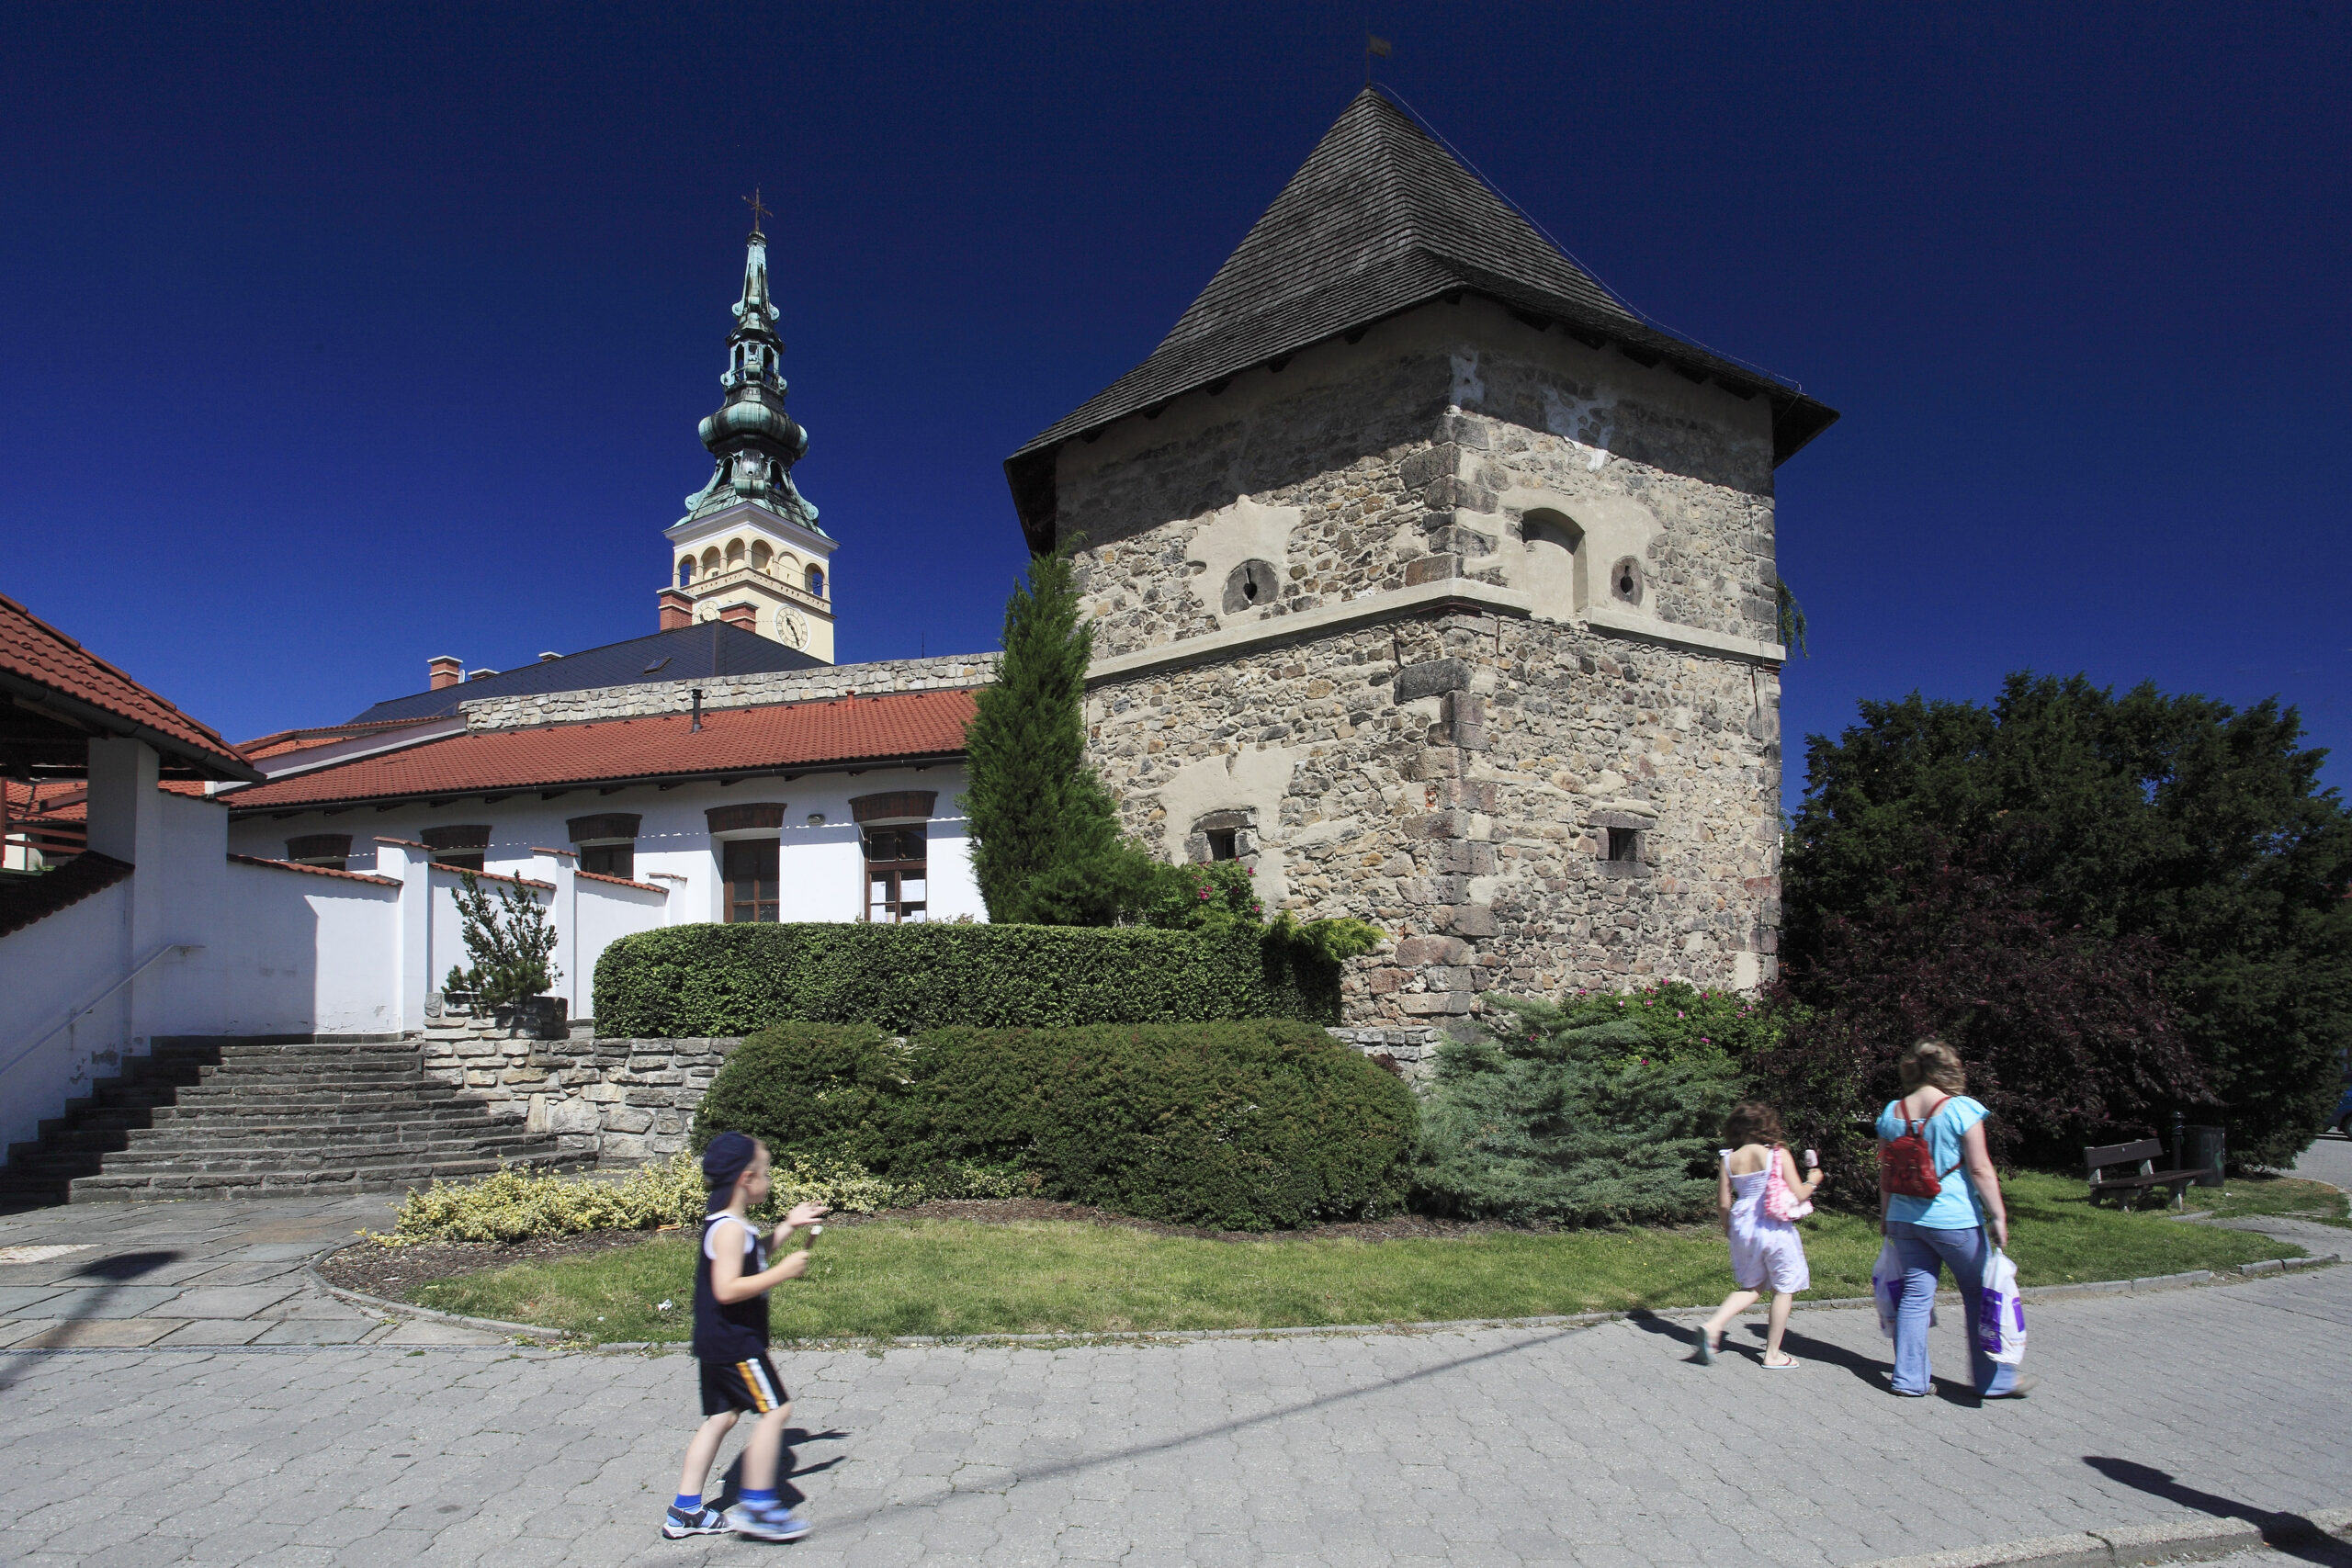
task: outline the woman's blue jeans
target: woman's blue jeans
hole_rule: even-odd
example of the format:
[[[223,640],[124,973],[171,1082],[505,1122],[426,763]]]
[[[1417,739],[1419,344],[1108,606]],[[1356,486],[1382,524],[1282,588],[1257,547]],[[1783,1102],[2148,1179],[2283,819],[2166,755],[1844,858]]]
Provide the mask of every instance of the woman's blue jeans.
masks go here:
[[[1894,1243],[1904,1269],[1903,1291],[1896,1319],[1894,1388],[1899,1393],[1926,1393],[1931,1387],[1928,1345],[1928,1320],[1942,1268],[1949,1265],[1962,1302],[1973,1385],[1982,1396],[2004,1395],[2017,1381],[2017,1365],[1995,1362],[1977,1344],[1984,1273],[1991,1253],[1982,1226],[1956,1229],[1926,1227],[1905,1222],[1888,1221],[1884,1235]]]

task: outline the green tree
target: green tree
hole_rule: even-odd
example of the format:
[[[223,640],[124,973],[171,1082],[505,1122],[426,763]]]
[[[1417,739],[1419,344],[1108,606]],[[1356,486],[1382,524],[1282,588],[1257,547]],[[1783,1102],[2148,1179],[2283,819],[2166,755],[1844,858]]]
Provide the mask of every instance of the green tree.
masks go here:
[[[2146,938],[2159,948],[2159,977],[2211,1092],[2225,1107],[2233,1156],[2258,1164],[2284,1164],[2310,1144],[2334,1099],[2337,1054],[2352,1041],[2352,814],[2317,777],[2325,751],[2304,745],[2298,714],[2270,699],[2241,711],[2198,695],[2166,695],[2145,683],[2119,697],[2086,680],[2015,673],[1991,705],[1910,698],[1861,705],[1860,722],[1836,739],[1809,739],[1807,790],[1787,845],[1784,946],[1792,986],[1810,1002],[1831,1003],[1840,978],[1824,968],[1836,922],[1882,922],[1905,901],[1909,870],[1939,863],[1962,845],[1975,869],[2026,888],[2035,908],[2093,941]]]
[[[547,992],[560,976],[551,959],[559,935],[545,908],[517,884],[505,883],[495,899],[485,894],[475,874],[464,871],[456,898],[471,969],[462,974],[452,970],[450,988],[474,992],[492,1006],[510,1006]]]
[[[1083,623],[1067,554],[1034,556],[1025,583],[1017,583],[1006,607],[1002,656],[996,681],[980,693],[967,739],[969,783],[961,803],[969,821],[975,874],[992,922],[1107,926],[1136,904],[1152,862],[1124,840],[1112,797],[1085,758],[1084,682],[1091,653],[1091,628]]]

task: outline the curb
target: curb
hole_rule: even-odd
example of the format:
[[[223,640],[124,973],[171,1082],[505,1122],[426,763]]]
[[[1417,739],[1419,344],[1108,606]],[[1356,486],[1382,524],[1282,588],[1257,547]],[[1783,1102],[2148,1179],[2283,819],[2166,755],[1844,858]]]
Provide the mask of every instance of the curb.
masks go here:
[[[336,1286],[324,1279],[316,1267],[321,1260],[350,1247],[365,1243],[344,1243],[313,1255],[304,1261],[304,1272],[311,1285],[335,1300],[373,1311],[447,1324],[450,1325],[504,1334],[539,1343],[565,1341],[574,1337],[567,1331],[548,1327],[446,1313]],[[439,1348],[428,1346],[403,1348]]]
[[[2168,1562],[2212,1560],[2265,1546],[2283,1547],[2352,1535],[2352,1508],[2334,1508],[2309,1512],[2269,1514],[2252,1519],[2206,1517],[2182,1523],[2124,1527],[1876,1561],[1855,1568],[2131,1568]]]
[[[1612,1310],[1565,1315],[1254,1328],[937,1336],[849,1337],[777,1340],[778,1346],[804,1348],[938,1348],[1010,1346],[1073,1346],[1431,1333],[1504,1329],[1576,1329],[1641,1316],[1673,1322],[1703,1322],[1713,1309],[1700,1306]],[[560,1329],[451,1314],[334,1286],[317,1272],[317,1262],[356,1243],[346,1243],[313,1255],[303,1266],[312,1284],[336,1299],[370,1309],[509,1336],[576,1351],[683,1354],[686,1341],[594,1341]],[[2211,1269],[2161,1276],[2023,1288],[2018,1294],[2029,1301],[2169,1290],[2210,1283],[2217,1278]],[[2340,1260],[2334,1254],[2312,1258],[2268,1260],[2238,1266],[2241,1276],[2335,1265]],[[1871,1297],[1807,1301],[1811,1310],[1871,1308]],[[1957,1291],[1941,1291],[1938,1300],[1958,1302]],[[1902,1568],[1914,1568],[1913,1560],[1904,1559]]]

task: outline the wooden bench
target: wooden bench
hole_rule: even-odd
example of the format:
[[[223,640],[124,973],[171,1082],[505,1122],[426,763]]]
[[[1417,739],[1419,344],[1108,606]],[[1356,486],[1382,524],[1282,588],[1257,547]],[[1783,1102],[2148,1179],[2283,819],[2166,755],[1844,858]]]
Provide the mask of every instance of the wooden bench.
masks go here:
[[[2084,1153],[2091,1200],[2095,1204],[2103,1193],[2115,1193],[2120,1207],[2132,1208],[2141,1193],[2156,1187],[2169,1188],[2174,1205],[2181,1206],[2186,1188],[2209,1172],[2202,1169],[2155,1169],[2155,1162],[2164,1153],[2162,1142],[2152,1138],[2112,1145],[2085,1147]],[[2136,1166],[2133,1175],[2106,1176],[2106,1168],[2124,1165]]]

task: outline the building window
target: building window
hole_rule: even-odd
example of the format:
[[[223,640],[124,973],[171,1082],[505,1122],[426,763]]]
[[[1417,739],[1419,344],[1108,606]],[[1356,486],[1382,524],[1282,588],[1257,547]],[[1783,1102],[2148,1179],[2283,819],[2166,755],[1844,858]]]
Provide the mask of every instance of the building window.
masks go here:
[[[867,892],[866,919],[876,924],[924,920],[927,908],[927,829],[921,825],[867,828],[863,833]]]
[[[807,590],[810,594],[822,598],[826,590],[824,569],[812,563],[807,570],[805,579]]]
[[[481,872],[484,870],[484,855],[492,831],[490,825],[435,826],[423,829],[420,836],[432,852],[433,863],[451,869]]]
[[[1247,860],[1260,852],[1260,846],[1255,829],[1256,815],[1254,808],[1242,807],[1212,811],[1194,821],[1184,846],[1184,859],[1196,863]]]
[[[351,835],[325,833],[294,837],[287,840],[286,859],[295,863],[318,866],[339,871],[346,869]]]
[[[695,575],[695,564],[693,557],[689,556],[681,558],[678,564],[676,584],[681,588],[688,586],[693,582]]]
[[[775,923],[780,920],[779,841],[775,839],[731,840],[722,845],[722,867],[725,894],[725,917],[727,923]]]
[[[1638,863],[1640,833],[1638,829],[1622,827],[1610,827],[1605,829],[1606,839],[1606,858],[1612,863]]]
[[[568,837],[579,852],[579,870],[627,879],[634,878],[634,846],[641,818],[638,813],[604,813],[567,819]]]

